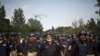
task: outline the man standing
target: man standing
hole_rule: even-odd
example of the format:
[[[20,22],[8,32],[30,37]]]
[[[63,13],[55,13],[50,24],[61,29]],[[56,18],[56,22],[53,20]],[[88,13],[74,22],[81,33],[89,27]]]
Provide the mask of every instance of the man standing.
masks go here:
[[[53,37],[51,33],[50,32],[46,32],[44,36],[45,38],[45,39],[42,46],[41,45],[41,50],[40,50],[42,54],[40,55],[43,56],[60,56],[60,52],[59,47],[57,44],[57,42],[56,42],[52,39]],[[38,54],[39,54],[39,53],[38,52]]]
[[[87,56],[87,47],[86,40],[86,36],[85,38],[86,32],[85,31],[81,31],[78,35],[78,39],[79,38],[77,42],[76,40],[77,48],[77,53],[76,51],[77,55],[78,56]]]
[[[9,46],[10,52],[10,56],[17,56],[17,48],[16,50],[17,44],[17,40],[16,36],[17,36],[16,32],[11,32],[9,40]]]
[[[93,37],[90,31],[86,32],[86,37],[87,49],[87,56],[95,56],[96,49],[95,48],[95,40],[94,42]]]
[[[60,50],[62,56],[66,56],[70,55],[68,49],[70,41],[69,37],[68,39],[67,36],[65,34],[61,34],[59,37],[58,42],[59,42]]]
[[[8,56],[7,53],[7,43],[4,39],[4,37],[2,33],[0,33],[0,56]]]
[[[17,56],[26,56],[26,52],[25,45],[25,39],[22,34],[23,33],[18,33],[17,42]]]
[[[36,56],[37,54],[37,52],[39,48],[37,47],[39,47],[38,44],[37,39],[35,33],[31,32],[29,35],[28,42],[25,47],[26,47],[27,51],[27,56]]]

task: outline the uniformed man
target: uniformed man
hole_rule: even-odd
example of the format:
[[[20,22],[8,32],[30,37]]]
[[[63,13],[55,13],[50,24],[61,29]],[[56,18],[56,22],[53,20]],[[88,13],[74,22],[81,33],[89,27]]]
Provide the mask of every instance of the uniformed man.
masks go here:
[[[44,40],[40,37],[40,33],[36,31],[35,33],[34,31],[38,44],[41,45],[43,41]]]
[[[10,56],[17,56],[17,48],[16,50],[17,44],[17,40],[16,36],[17,36],[15,32],[11,32],[9,40],[9,46],[10,52]]]
[[[72,37],[72,40],[70,44],[71,46],[71,51],[70,52],[71,56],[78,56],[77,51],[77,46],[76,42],[78,39],[76,35],[77,34],[72,34],[71,39]]]
[[[59,40],[58,40],[60,47],[61,55],[64,56],[68,56],[69,55],[68,48],[69,44],[69,40],[65,34],[61,34],[59,37]]]
[[[45,39],[42,46],[40,51],[41,51],[41,55],[42,56],[60,56],[60,52],[59,47],[57,43],[58,42],[53,41],[52,37],[53,39],[53,37],[51,33],[50,32],[46,32],[44,36],[45,38]],[[38,54],[39,54],[40,54],[39,52]],[[38,55],[36,55],[38,56],[40,56]]]
[[[7,43],[4,39],[4,37],[2,33],[0,33],[0,56],[8,56],[7,51]]]
[[[93,40],[93,37],[91,32],[89,31],[86,32],[86,37],[87,49],[87,56],[95,56],[96,49],[95,48],[95,40]]]
[[[39,47],[38,44],[36,36],[34,32],[32,32],[29,34],[28,43],[26,45],[27,52],[27,56],[36,56],[37,54],[37,52],[39,48],[37,47]]]
[[[21,32],[18,33],[17,46],[17,56],[26,56],[26,52],[25,45],[25,39],[22,34]]]
[[[98,37],[96,41],[96,48],[97,56],[100,56],[100,35],[98,35]]]
[[[77,53],[76,51],[77,54],[75,55],[80,56],[87,56],[87,48],[86,39],[85,35],[86,37],[86,32],[85,31],[81,31],[78,35],[78,39],[79,38],[77,42],[76,40],[77,48]]]

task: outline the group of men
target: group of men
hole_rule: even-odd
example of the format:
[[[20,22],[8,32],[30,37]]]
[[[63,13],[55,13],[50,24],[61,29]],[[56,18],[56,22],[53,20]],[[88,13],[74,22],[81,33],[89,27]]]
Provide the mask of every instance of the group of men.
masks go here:
[[[39,32],[33,32],[29,33],[28,37],[24,37],[22,33],[15,34],[17,33],[13,32],[12,32],[8,38],[6,37],[5,36],[3,33],[0,33],[0,56],[100,56],[100,36],[96,37],[96,39],[94,39],[93,34],[89,31],[80,31],[79,34],[75,35],[77,34],[73,34],[69,36],[66,36],[66,34],[58,34],[57,36],[53,36],[53,34],[49,32],[45,32],[43,37],[45,38],[41,39],[38,33]]]

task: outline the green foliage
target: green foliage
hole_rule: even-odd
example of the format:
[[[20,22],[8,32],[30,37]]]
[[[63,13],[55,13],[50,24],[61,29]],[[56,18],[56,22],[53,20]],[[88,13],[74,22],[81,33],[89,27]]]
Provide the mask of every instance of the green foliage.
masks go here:
[[[36,19],[30,18],[29,20],[28,18],[28,23],[26,24],[28,24],[30,29],[28,30],[31,31],[36,32],[34,31],[42,32],[43,30],[43,29],[42,25],[40,21]]]
[[[99,7],[100,7],[100,2],[100,0],[97,0],[97,2],[96,6]],[[100,8],[99,9],[99,10],[95,12],[95,13],[99,15],[99,20],[100,18]]]
[[[6,14],[4,5],[1,5],[0,3],[0,31],[3,32],[10,32],[11,31],[11,27],[9,19],[4,18],[6,17]]]
[[[14,11],[14,15],[13,15],[11,23],[13,28],[13,31],[17,32],[21,32],[25,34],[26,35],[30,32],[36,32],[34,31],[42,32],[43,30],[43,28],[41,22],[39,20],[31,18],[27,20],[29,21],[26,23],[25,22],[25,18],[23,12],[23,11],[20,7],[19,9],[15,9]]]
[[[14,14],[12,18],[11,24],[13,28],[14,31],[17,32],[24,32],[25,19],[23,12],[23,11],[20,7],[19,9],[15,9],[14,12]]]

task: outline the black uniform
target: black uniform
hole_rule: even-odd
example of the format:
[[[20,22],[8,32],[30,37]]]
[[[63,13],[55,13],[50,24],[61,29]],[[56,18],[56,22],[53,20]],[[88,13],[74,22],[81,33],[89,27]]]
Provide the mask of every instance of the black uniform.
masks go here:
[[[0,43],[0,56],[7,56],[7,42],[6,41],[2,41],[4,42]]]
[[[26,45],[25,40],[23,40],[22,43],[16,43],[18,44],[17,47],[17,55],[22,55],[26,56],[26,52],[25,43]]]
[[[41,47],[41,54],[42,52],[41,56],[60,56],[60,51],[58,46],[56,42],[54,41],[50,42],[52,43],[50,44],[46,41],[44,41],[42,46]],[[38,54],[40,54],[39,52]]]
[[[87,54],[90,55],[95,54],[96,50],[95,52],[95,43],[92,39],[91,41],[87,42]]]
[[[26,44],[26,48],[28,52],[33,53],[38,51],[38,43],[36,42],[34,43],[28,43]]]

